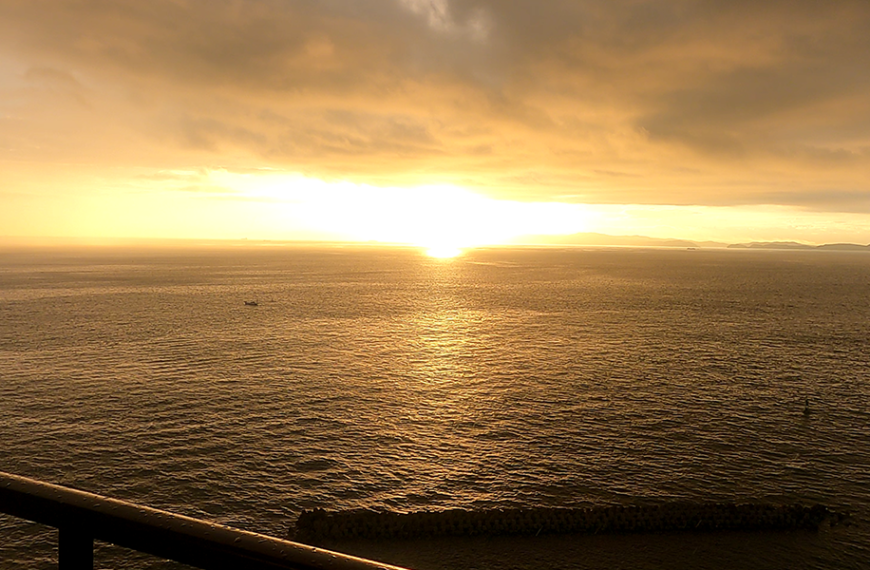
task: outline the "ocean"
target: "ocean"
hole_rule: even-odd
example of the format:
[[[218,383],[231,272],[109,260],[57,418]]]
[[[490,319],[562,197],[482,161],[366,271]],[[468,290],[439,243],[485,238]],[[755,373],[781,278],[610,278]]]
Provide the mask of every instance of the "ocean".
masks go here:
[[[0,469],[265,534],[286,537],[302,509],[368,509],[396,511],[643,504],[672,500],[817,502],[852,514],[851,524],[810,531],[416,539],[412,541],[349,541],[328,546],[420,570],[458,568],[870,568],[870,410],[870,255],[849,252],[620,248],[495,248],[471,250],[456,259],[434,260],[411,248],[251,246],[3,249],[0,255]],[[2,515],[0,522],[0,569],[42,569],[56,566],[56,531]],[[96,568],[176,568],[181,565],[98,544]]]

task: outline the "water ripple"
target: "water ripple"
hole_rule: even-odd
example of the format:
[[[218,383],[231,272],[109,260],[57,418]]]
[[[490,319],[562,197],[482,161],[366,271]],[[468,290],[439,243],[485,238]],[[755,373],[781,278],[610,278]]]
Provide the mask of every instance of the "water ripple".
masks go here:
[[[870,510],[867,371],[870,367],[870,260],[855,256],[797,256],[801,263],[732,252],[701,252],[689,260],[672,251],[646,255],[601,250],[539,254],[505,251],[478,252],[469,260],[438,266],[411,254],[277,252],[209,258],[151,258],[121,265],[94,263],[78,274],[47,262],[37,271],[0,271],[0,438],[4,443],[4,469],[280,536],[302,508],[398,510],[556,506],[572,507],[644,497],[727,500],[750,498],[817,501],[866,513]],[[867,540],[845,546],[855,557],[869,553]],[[253,311],[241,304],[248,297],[262,301]],[[820,558],[840,547],[822,544]],[[801,414],[807,396],[813,413]]]

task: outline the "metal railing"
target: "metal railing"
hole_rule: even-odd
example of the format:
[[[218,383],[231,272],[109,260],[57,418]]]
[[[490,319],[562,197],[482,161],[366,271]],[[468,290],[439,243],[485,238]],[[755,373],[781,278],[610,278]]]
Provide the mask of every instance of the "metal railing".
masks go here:
[[[0,512],[58,528],[58,558],[60,570],[93,570],[93,540],[102,541],[208,570],[240,569],[375,570],[404,570],[397,567],[217,524],[8,473],[0,472]]]

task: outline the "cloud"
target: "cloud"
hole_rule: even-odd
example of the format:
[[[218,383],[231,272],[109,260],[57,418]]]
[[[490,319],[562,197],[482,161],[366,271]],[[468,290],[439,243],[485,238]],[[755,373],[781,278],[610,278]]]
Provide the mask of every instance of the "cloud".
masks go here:
[[[837,188],[812,191],[796,192],[784,196],[778,193],[768,195],[766,202],[773,204],[786,203],[801,207],[807,210],[862,213],[870,213],[870,190],[844,190]]]
[[[454,20],[448,0],[400,0],[401,4],[413,12],[425,18],[430,28],[443,33],[464,35],[475,41],[483,42],[488,39],[492,24],[488,12],[482,8],[478,8],[472,11],[464,22],[460,23]]]
[[[0,111],[9,144],[28,160],[71,160],[184,168],[217,163],[239,168],[260,165],[369,184],[461,183],[488,193],[519,199],[563,198],[598,203],[702,204],[765,203],[766,199],[811,208],[855,208],[864,203],[833,196],[870,190],[870,74],[870,5],[863,0],[827,2],[691,0],[594,2],[571,0],[375,0],[368,2],[281,0],[28,0],[0,0],[0,62],[11,62],[12,79],[0,81]]]

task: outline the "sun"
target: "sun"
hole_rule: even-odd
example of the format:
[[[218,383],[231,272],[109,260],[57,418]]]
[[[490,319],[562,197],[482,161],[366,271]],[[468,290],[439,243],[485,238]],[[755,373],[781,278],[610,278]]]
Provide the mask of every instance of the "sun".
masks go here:
[[[458,247],[447,245],[443,245],[439,246],[434,246],[426,248],[426,255],[433,258],[442,259],[448,259],[456,257],[462,254],[463,250]]]

